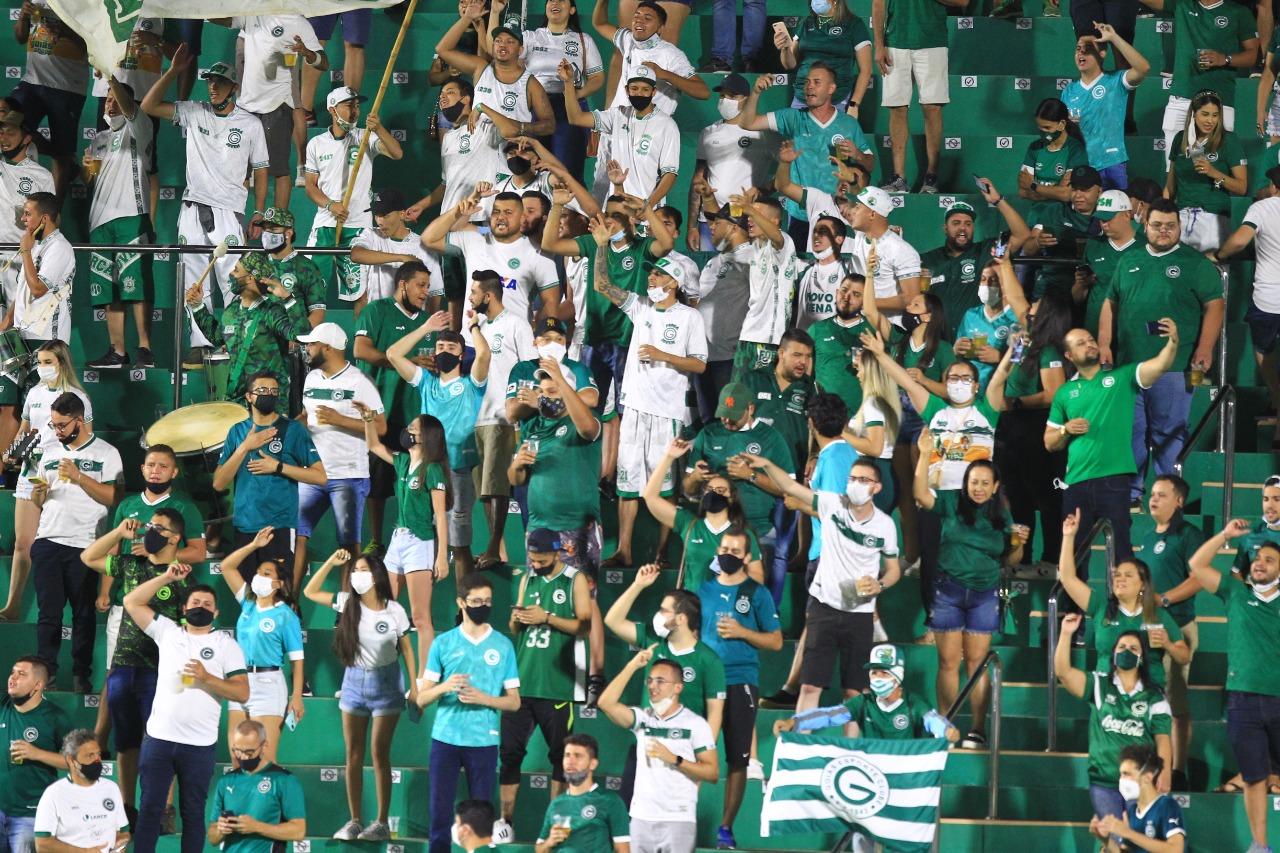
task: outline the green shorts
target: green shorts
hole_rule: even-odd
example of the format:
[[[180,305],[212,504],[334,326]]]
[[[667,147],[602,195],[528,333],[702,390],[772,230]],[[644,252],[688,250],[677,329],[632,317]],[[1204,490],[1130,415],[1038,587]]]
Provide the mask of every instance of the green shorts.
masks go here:
[[[126,252],[104,253],[93,251],[90,260],[90,283],[91,305],[99,307],[121,302],[154,302],[153,256],[149,253],[130,253]],[[90,242],[96,244],[146,244],[154,241],[149,219],[143,215],[112,220],[97,227],[90,233]]]
[[[363,283],[361,265],[353,263],[349,256],[315,255],[313,259],[319,268],[324,281],[328,283],[334,281],[336,260],[337,292],[338,298],[344,301],[356,301],[362,293]],[[311,236],[311,245],[322,247],[332,247],[336,245],[336,229],[332,227],[313,228]],[[357,228],[344,227],[341,246],[348,249],[360,230]]]
[[[765,372],[772,369],[777,357],[778,345],[743,341],[739,341],[734,354],[733,363],[733,375],[736,378],[748,372]]]

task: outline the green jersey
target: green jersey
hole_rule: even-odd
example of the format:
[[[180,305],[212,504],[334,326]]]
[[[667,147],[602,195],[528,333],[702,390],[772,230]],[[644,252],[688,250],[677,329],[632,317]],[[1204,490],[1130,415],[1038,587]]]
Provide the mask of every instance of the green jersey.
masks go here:
[[[586,344],[613,342],[625,346],[629,345],[633,324],[619,307],[594,289],[596,246],[593,236],[587,234],[575,238],[580,256],[587,258],[586,286]],[[646,237],[630,243],[623,249],[608,248],[608,274],[613,284],[623,291],[644,296],[647,290],[648,272],[644,265],[659,260],[652,252],[654,238]]]
[[[527,625],[517,623],[512,640],[515,646],[521,696],[559,701],[585,702],[587,650],[585,637],[569,635],[547,624]],[[530,571],[522,582],[519,602],[525,606],[541,606],[549,615],[571,619],[577,618],[574,600],[574,579],[579,572],[575,567],[563,567],[562,572],[543,578]],[[524,570],[517,570],[519,576]]]
[[[1228,673],[1226,690],[1280,696],[1280,677],[1275,666],[1274,651],[1280,641],[1280,594],[1273,592],[1270,598],[1263,598],[1250,587],[1223,573],[1216,595],[1226,603]]]
[[[528,473],[529,529],[544,528],[556,531],[576,530],[601,517],[599,489],[583,486],[598,481],[601,456],[600,430],[590,439],[581,436],[569,417],[549,418],[540,415],[522,424],[521,433],[523,441],[536,440],[539,444],[536,459]]]
[[[1114,678],[1103,672],[1088,673],[1085,699],[1090,706],[1088,769],[1089,783],[1115,789],[1119,776],[1120,752],[1129,745],[1143,745],[1154,747],[1156,736],[1171,734],[1171,710],[1161,690],[1138,683],[1133,693],[1124,694]]]
[[[1048,257],[1068,259],[1079,259],[1081,246],[1093,233],[1097,233],[1092,213],[1077,212],[1069,202],[1046,202],[1033,207],[1028,218],[1029,225],[1055,237],[1058,241],[1057,245],[1041,253]],[[1034,290],[1036,297],[1050,290],[1057,290],[1068,296],[1075,277],[1072,266],[1064,264],[1044,267],[1039,273]]]
[[[190,539],[202,539],[204,524],[202,517],[189,496],[172,488],[165,495],[154,501],[149,500],[149,493],[143,492],[125,497],[116,510],[112,524],[117,528],[125,519],[136,519],[145,525],[157,509],[164,509],[176,511],[181,515],[184,523],[184,534],[179,541],[179,547],[185,547]]]
[[[800,62],[792,76],[794,100],[804,101],[804,86],[810,67],[820,60],[833,70],[836,76],[836,90],[832,98],[832,103],[840,103],[851,96],[857,73],[857,52],[862,46],[871,46],[871,35],[864,21],[847,10],[843,18],[821,18],[811,13],[801,21],[794,35],[798,39],[796,47]]]
[[[539,368],[538,359],[531,359],[518,362],[511,368],[505,393],[505,399],[515,399],[522,383],[531,383],[534,387],[541,381],[534,375]],[[581,362],[567,358],[562,361],[562,370],[567,371],[566,376],[571,375],[575,382],[575,390],[580,393],[589,388],[599,390],[588,367]],[[522,429],[531,419],[519,421]]]
[[[433,540],[437,537],[432,492],[438,490],[448,493],[448,486],[443,467],[438,462],[427,463],[423,472],[418,465],[411,468],[410,454],[406,452],[393,454],[394,468],[396,476],[394,488],[398,506],[396,528],[406,528],[421,540]]]
[[[782,434],[757,418],[741,430],[730,431],[718,420],[708,423],[695,438],[688,461],[688,472],[699,461],[704,461],[714,473],[727,474],[727,461],[743,452],[758,454],[773,462],[789,474],[794,474],[795,469],[792,452]],[[771,515],[775,500],[774,496],[748,481],[737,481],[738,494],[748,523],[759,537],[766,535],[772,528]]]
[[[961,320],[967,311],[981,304],[978,295],[979,273],[991,256],[991,250],[997,240],[972,241],[960,254],[953,254],[945,244],[922,255],[920,268],[930,270],[929,291],[939,297],[943,304],[946,321],[946,337],[953,341]]]
[[[895,326],[891,333],[891,355],[906,369],[918,368],[927,378],[940,383],[945,372],[956,360],[953,347],[941,341],[932,355],[926,358],[926,344],[922,343],[918,344]]]
[[[1223,131],[1221,143],[1217,151],[1207,151],[1193,142],[1189,150],[1184,150],[1184,132],[1178,132],[1173,139],[1169,154],[1175,180],[1174,189],[1176,202],[1180,208],[1200,208],[1207,213],[1229,216],[1231,207],[1231,196],[1227,191],[1214,186],[1215,179],[1206,174],[1201,174],[1195,171],[1195,161],[1202,157],[1220,172],[1230,176],[1235,166],[1247,166],[1248,160],[1238,138],[1232,133]]]
[[[1002,559],[1008,549],[1009,535],[1012,519],[1007,508],[1001,508],[1001,522],[998,526],[991,524],[986,507],[975,507],[973,524],[969,524],[958,514],[959,490],[938,490],[933,510],[942,522],[938,568],[966,588],[981,591],[990,590],[999,584]]]
[[[1068,135],[1064,144],[1056,151],[1051,149],[1048,143],[1038,139],[1029,144],[1023,164],[1022,171],[1030,174],[1036,184],[1056,186],[1061,184],[1064,177],[1078,167],[1089,165],[1086,147],[1082,141]]]
[[[852,412],[856,411],[862,400],[861,385],[852,366],[853,349],[862,347],[860,336],[865,332],[874,332],[873,328],[859,312],[850,325],[835,316],[828,317],[813,324],[808,331],[815,344],[814,360],[816,385],[822,391],[836,394],[844,400]]]
[[[25,740],[35,748],[61,754],[63,740],[73,727],[67,714],[45,697],[33,708],[25,712],[18,711],[11,698],[6,694],[0,697],[0,741],[6,745],[15,740]],[[58,771],[42,762],[31,760],[16,765],[7,755],[0,762],[0,812],[11,818],[21,817],[34,818],[37,806],[44,790],[58,778]]]
[[[703,718],[707,718],[707,701],[712,700],[725,700],[726,686],[724,668],[722,662],[711,648],[699,639],[691,649],[679,652],[672,648],[669,638],[658,638],[647,623],[635,622],[636,646],[641,649],[657,643],[650,665],[645,668],[644,675],[647,679],[652,663],[661,660],[671,660],[681,667],[684,686],[680,696],[680,704]],[[647,691],[642,691],[644,706],[648,706]]]
[[[887,47],[908,50],[948,47],[947,23],[947,7],[937,0],[888,0],[885,27],[885,42]]]
[[[1242,42],[1259,37],[1253,16],[1245,6],[1230,2],[1202,3],[1197,0],[1165,0],[1163,11],[1173,17],[1174,51],[1171,95],[1190,100],[1203,90],[1211,90],[1219,94],[1225,107],[1234,106],[1236,73],[1234,68],[1218,66],[1209,70],[1199,69],[1199,50],[1214,50],[1227,55],[1240,52]]]
[[[716,555],[722,534],[731,526],[731,521],[718,531],[711,528],[704,519],[684,508],[677,508],[673,529],[682,541],[684,572],[681,587],[696,592],[709,575],[709,565]],[[749,548],[749,561],[762,558],[756,534],[748,528]]]
[[[1189,576],[1189,559],[1204,542],[1205,536],[1201,529],[1187,520],[1179,513],[1174,516],[1164,533],[1151,530],[1141,540],[1141,558],[1150,568],[1152,585],[1158,593],[1165,593],[1183,583]],[[1171,604],[1166,610],[1178,626],[1185,626],[1195,619],[1195,599],[1193,595],[1184,601]]]
[[[429,318],[426,310],[408,314],[395,296],[369,301],[356,322],[355,337],[366,336],[374,349],[382,353],[402,337],[421,326]],[[395,435],[421,412],[421,395],[401,379],[394,367],[380,367],[369,364],[369,374],[382,399],[389,435]],[[409,354],[411,358],[430,354],[434,351],[435,333],[425,336]]]
[[[1247,578],[1251,564],[1256,558],[1259,547],[1267,542],[1280,546],[1280,522],[1274,527],[1268,525],[1266,518],[1261,518],[1254,526],[1250,532],[1236,541],[1236,553],[1233,563],[1233,570]]]
[[[797,470],[802,469],[808,456],[809,433],[806,409],[816,391],[814,380],[808,376],[790,382],[785,390],[780,389],[775,370],[771,369],[766,371],[747,371],[740,374],[739,380],[753,392],[757,418],[777,430],[791,448],[793,461]]]
[[[274,764],[268,764],[255,773],[249,773],[241,769],[231,769],[213,782],[214,792],[209,808],[208,819],[212,824],[225,810],[239,815],[247,815],[267,825],[277,825],[296,819],[305,819],[306,813],[303,790],[300,781],[288,771]],[[220,849],[226,853],[277,853],[285,844],[257,835],[242,835],[234,832],[225,838]]]
[[[1112,668],[1112,659],[1116,642],[1125,632],[1136,632],[1140,634],[1149,673],[1154,686],[1164,688],[1166,677],[1163,664],[1163,652],[1151,649],[1147,635],[1146,622],[1142,609],[1130,614],[1116,603],[1113,614],[1108,614],[1111,604],[1109,597],[1101,592],[1096,591],[1091,594],[1087,615],[1094,623],[1094,643],[1097,654],[1097,667],[1100,672],[1109,673]],[[1170,644],[1182,640],[1182,632],[1173,616],[1165,609],[1157,607],[1155,613],[1156,623],[1166,629]]]
[[[859,725],[859,737],[875,739],[921,739],[931,737],[924,727],[924,717],[934,709],[925,699],[917,694],[908,693],[904,690],[898,701],[885,707],[874,695],[862,693],[849,699],[844,703],[852,715],[852,721]]]
[[[157,645],[134,621],[126,610],[121,618],[113,659],[107,662],[109,667],[128,666],[157,670],[159,651]],[[140,585],[165,573],[168,564],[154,564],[144,558],[127,554],[108,556],[105,574],[115,580],[112,589],[112,604],[121,605],[125,595]],[[189,576],[180,581],[161,587],[151,599],[149,605],[156,615],[163,615],[178,623],[181,617],[181,603],[185,601],[193,580]]]
[[[568,827],[571,836],[554,849],[559,853],[600,853],[613,850],[615,842],[630,841],[630,817],[620,797],[612,791],[602,788],[597,784],[583,794],[575,795],[567,792],[553,799],[547,809],[538,838],[538,844],[549,838],[554,826]]]
[[[1115,246],[1106,236],[1090,238],[1086,244],[1084,258],[1085,262],[1094,274],[1095,280],[1088,293],[1085,311],[1085,327],[1095,338],[1099,335],[1100,313],[1109,292],[1112,279],[1123,255],[1132,249],[1146,245],[1145,235],[1140,231],[1135,231],[1132,239],[1123,245]],[[1116,340],[1113,327],[1112,341]]]
[[[230,356],[230,372],[227,388],[227,398],[234,400],[244,399],[250,377],[262,371],[270,371],[279,380],[281,400],[289,400],[289,374],[285,358],[292,342],[300,335],[311,331],[303,305],[296,299],[283,303],[261,297],[247,308],[239,299],[234,299],[217,318],[202,305],[190,314],[197,327],[214,346],[225,346]]]
[[[1220,273],[1213,263],[1188,245],[1182,243],[1164,253],[1153,253],[1151,246],[1127,254],[1112,278],[1107,299],[1112,303],[1116,318],[1117,363],[1141,362],[1156,357],[1165,346],[1166,337],[1147,334],[1146,324],[1153,319],[1168,317],[1174,320],[1179,330],[1179,342],[1172,370],[1178,372],[1186,369],[1196,345],[1203,313],[1210,302],[1223,299]]]
[[[1038,365],[1026,360],[1021,364],[1012,366],[1005,388],[1005,394],[1007,401],[1017,397],[1026,397],[1041,393],[1044,389],[1041,374],[1041,370],[1062,370],[1065,363],[1064,358],[1059,350],[1051,345],[1047,345],[1039,352]]]
[[[1065,483],[1069,485],[1096,478],[1135,473],[1136,469],[1132,448],[1134,409],[1139,388],[1138,365],[1130,363],[1117,366],[1113,369],[1099,369],[1091,379],[1079,373],[1059,387],[1054,396],[1047,421],[1048,426],[1058,429],[1074,418],[1085,418],[1089,423],[1089,430],[1083,435],[1068,435]]]
[[[275,272],[275,276],[300,304],[305,312],[327,309],[326,281],[315,261],[295,251],[280,261],[270,256],[270,261]],[[271,295],[274,301],[284,302]]]

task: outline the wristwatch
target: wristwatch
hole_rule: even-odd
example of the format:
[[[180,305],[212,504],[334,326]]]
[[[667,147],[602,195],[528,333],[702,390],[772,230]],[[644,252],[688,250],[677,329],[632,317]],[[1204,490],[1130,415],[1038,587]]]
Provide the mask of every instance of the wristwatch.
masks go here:
[[[1171,605],[1166,594],[1160,594],[1159,599],[1161,606],[1167,609]]]
[[[284,465],[283,461],[277,461],[277,467],[275,472],[277,475],[281,474],[283,469]]]
[[[684,757],[677,755],[675,758],[675,762],[674,767],[678,768],[682,765],[684,761]]]

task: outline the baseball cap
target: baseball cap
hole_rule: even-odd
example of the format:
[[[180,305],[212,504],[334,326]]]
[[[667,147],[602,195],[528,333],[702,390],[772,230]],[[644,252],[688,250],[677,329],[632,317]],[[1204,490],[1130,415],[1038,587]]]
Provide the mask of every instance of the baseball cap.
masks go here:
[[[856,201],[881,216],[888,217],[893,209],[892,199],[886,191],[878,187],[869,186],[862,189],[856,196]]]
[[[386,188],[375,193],[370,208],[372,214],[376,216],[382,216],[395,211],[404,211],[408,206],[402,192],[395,188]]]
[[[1103,185],[1100,173],[1093,167],[1085,165],[1075,167],[1072,171],[1069,183],[1071,188],[1081,190]]]
[[[1133,210],[1128,194],[1122,190],[1114,189],[1103,192],[1098,199],[1094,215],[1102,221],[1110,221],[1117,213]]]
[[[535,528],[529,531],[526,541],[526,552],[543,554],[559,552],[561,546],[560,533],[544,528]]]
[[[645,262],[643,266],[647,270],[656,270],[674,279],[678,289],[683,290],[687,289],[687,284],[685,272],[685,268],[671,260],[669,257],[664,257],[655,262]]]
[[[310,333],[298,336],[297,341],[304,343],[321,343],[339,350],[345,350],[348,340],[346,332],[336,322],[323,322],[316,326]]]
[[[881,644],[874,647],[871,651],[868,662],[864,666],[865,670],[880,669],[890,672],[901,683],[905,674],[905,659],[896,646],[889,644]]]
[[[239,84],[238,76],[235,71],[234,67],[224,62],[216,62],[200,75],[201,78],[206,80],[214,76],[219,76],[224,78],[237,85]]]
[[[510,23],[505,23],[491,30],[491,38],[496,38],[497,35],[504,33],[509,35],[516,40],[522,45],[524,44],[524,35],[521,29],[517,25]]]
[[[275,269],[265,252],[250,252],[240,255],[239,262],[246,271],[256,279],[275,277]]]
[[[568,327],[563,321],[556,317],[547,316],[543,318],[533,325],[533,335],[535,338],[541,335],[551,332],[558,333],[568,338]]]
[[[735,217],[731,216],[730,205],[727,203],[722,206],[718,212],[712,212],[708,211],[703,214],[709,219],[721,218],[727,220],[741,228],[745,231],[747,228],[748,219],[744,212],[743,216]]]
[[[722,94],[736,96],[746,96],[750,94],[750,85],[742,75],[735,72],[727,75],[713,90]]]
[[[973,206],[963,201],[957,201],[948,207],[944,216],[944,221],[948,220],[954,215],[967,215],[976,220],[976,212]]]
[[[294,227],[295,223],[295,219],[293,213],[287,208],[274,206],[266,209],[260,221],[264,224],[282,227]]]
[[[644,82],[655,87],[657,86],[657,79],[652,69],[644,65],[639,65],[634,68],[627,80],[628,84],[632,82]]]
[[[34,130],[25,123],[25,117],[22,112],[14,111],[10,111],[0,118],[0,127],[9,127],[18,128],[29,134],[34,134]]]
[[[339,104],[353,99],[363,103],[367,98],[361,95],[353,89],[345,86],[334,88],[326,98],[326,109],[333,108]]]
[[[722,389],[714,417],[735,420],[740,419],[745,413],[748,406],[754,402],[754,398],[749,388],[740,382],[731,382]]]

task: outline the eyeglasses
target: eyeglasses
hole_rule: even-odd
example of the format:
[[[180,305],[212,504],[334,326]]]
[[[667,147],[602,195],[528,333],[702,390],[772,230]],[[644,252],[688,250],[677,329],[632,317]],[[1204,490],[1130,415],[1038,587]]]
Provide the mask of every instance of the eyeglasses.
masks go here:
[[[651,677],[644,679],[647,686],[661,686],[676,683],[673,681],[658,677]]]
[[[73,418],[60,424],[56,423],[50,419],[47,424],[49,428],[57,432],[61,432],[72,427],[80,419],[76,418]]]
[[[879,482],[875,478],[865,477],[855,477],[851,476],[848,482],[866,485],[871,485]]]
[[[261,747],[250,749],[246,749],[232,748],[231,752],[235,756],[243,759],[247,758],[249,759],[257,757],[261,755],[262,749]]]
[[[477,600],[468,598],[469,599],[464,599],[464,603],[469,607],[492,606],[493,598]]]
[[[151,531],[153,530],[166,535],[170,534],[173,532],[162,525],[156,524],[148,524],[143,527],[143,532]]]
[[[1176,221],[1175,222],[1161,223],[1148,222],[1147,226],[1150,230],[1161,231],[1170,231],[1178,229],[1180,226],[1180,222]]]
[[[279,396],[279,389],[277,388],[260,387],[258,388],[251,389],[251,392],[259,396]]]
[[[964,384],[973,384],[974,380],[971,376],[952,375],[947,377],[946,382],[958,382]]]

